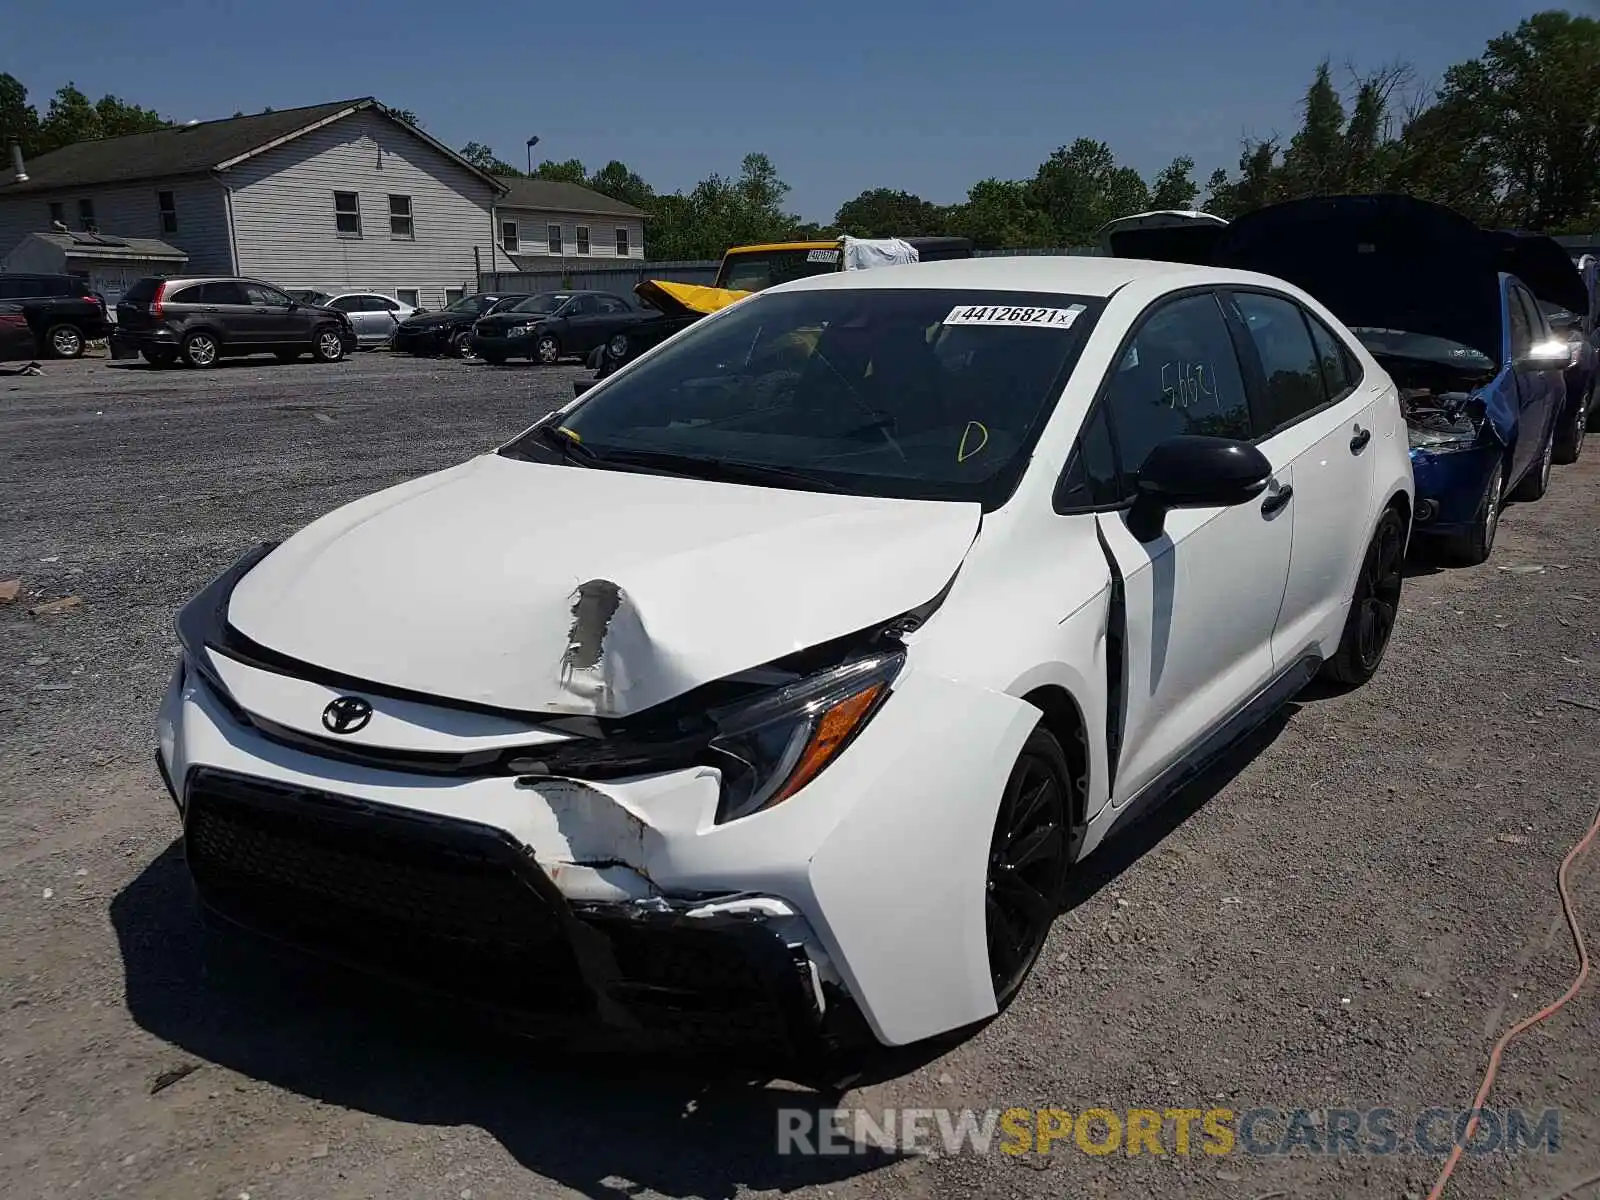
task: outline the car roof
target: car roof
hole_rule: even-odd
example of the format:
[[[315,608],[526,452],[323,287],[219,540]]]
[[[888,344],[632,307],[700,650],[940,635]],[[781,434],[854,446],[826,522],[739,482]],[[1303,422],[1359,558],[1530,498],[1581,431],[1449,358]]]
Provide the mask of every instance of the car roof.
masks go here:
[[[1232,283],[1286,287],[1283,282],[1249,272],[1197,267],[1188,264],[1082,255],[1023,255],[944,260],[895,265],[859,271],[833,272],[784,283],[767,289],[768,293],[802,290],[923,288],[961,290],[1057,293],[1107,298],[1132,282],[1171,277],[1172,286]]]

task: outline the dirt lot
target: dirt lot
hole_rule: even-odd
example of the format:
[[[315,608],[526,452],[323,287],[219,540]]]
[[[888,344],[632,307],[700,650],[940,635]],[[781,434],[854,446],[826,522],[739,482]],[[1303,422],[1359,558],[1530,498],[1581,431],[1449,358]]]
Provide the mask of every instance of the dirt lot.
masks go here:
[[[0,1195],[24,1197],[331,1197],[726,1196],[796,1191],[829,1196],[1425,1196],[1439,1161],[1419,1156],[1086,1155],[1067,1140],[1049,1155],[778,1157],[775,1112],[786,1107],[1257,1108],[1392,1107],[1402,1128],[1427,1107],[1468,1107],[1495,1033],[1564,989],[1574,961],[1555,895],[1555,867],[1600,802],[1597,715],[1600,691],[1599,443],[1536,504],[1509,508],[1495,557],[1484,568],[1416,571],[1388,663],[1371,687],[1347,697],[1306,697],[1201,787],[1093,861],[1029,988],[1005,1017],[941,1057],[897,1060],[841,1097],[723,1071],[542,1057],[376,995],[263,963],[203,960],[169,803],[152,768],[153,715],[176,649],[169,622],[178,604],[254,540],[283,536],[336,504],[491,447],[569,393],[576,368],[507,370],[367,355],[339,366],[230,364],[211,372],[160,372],[87,360],[0,385],[0,580],[21,577],[24,594],[0,613]],[[1468,1158],[1447,1195],[1550,1197],[1600,1168],[1600,989],[1595,983],[1508,1054],[1491,1105],[1561,1108],[1559,1153]],[[1593,862],[1575,871],[1577,902],[1600,943],[1600,871]],[[74,595],[82,605],[57,615],[29,616],[40,600]]]

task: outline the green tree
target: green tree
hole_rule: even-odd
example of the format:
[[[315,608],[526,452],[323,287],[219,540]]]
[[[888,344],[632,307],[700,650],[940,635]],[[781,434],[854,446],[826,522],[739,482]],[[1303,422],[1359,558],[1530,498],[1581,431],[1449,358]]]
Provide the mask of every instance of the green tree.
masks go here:
[[[1001,249],[1051,246],[1055,241],[1055,233],[1049,215],[1035,205],[1032,186],[1029,182],[988,178],[972,185],[964,202],[947,211],[945,225],[950,235],[971,238],[980,249]]]
[[[571,159],[561,162],[547,160],[540,162],[533,170],[531,178],[559,182],[587,184],[588,176],[584,163],[577,159]]]
[[[522,177],[525,172],[498,158],[488,145],[472,141],[461,148],[458,152],[464,159],[480,170],[499,176]]]
[[[614,160],[594,172],[588,181],[588,186],[608,197],[648,211],[656,198],[654,190],[644,179],[621,162]]]
[[[1591,212],[1600,198],[1600,107],[1593,81],[1600,77],[1600,21],[1560,11],[1544,11],[1524,20],[1511,32],[1491,40],[1480,58],[1448,69],[1439,96],[1464,151],[1490,163],[1500,199],[1500,217],[1505,223],[1540,231]]]
[[[421,120],[413,110],[401,108],[388,108],[390,115],[419,129],[423,127]]]
[[[1152,209],[1161,210],[1189,210],[1194,207],[1199,188],[1192,176],[1195,164],[1191,156],[1183,155],[1177,157],[1157,174],[1151,185],[1149,202]]]
[[[38,154],[39,119],[37,112],[27,101],[27,88],[11,74],[0,74],[0,151],[5,151],[13,141],[20,145],[25,155]],[[9,159],[5,159],[0,171],[9,165]]]
[[[875,188],[863,192],[839,207],[833,224],[843,232],[856,237],[937,236],[944,232],[945,212],[942,208],[908,192],[886,188]]]
[[[1285,199],[1342,192],[1345,157],[1345,112],[1341,97],[1332,84],[1329,62],[1325,60],[1317,66],[1313,80],[1302,100],[1302,126],[1293,136],[1283,156],[1281,190]]]
[[[1113,152],[1105,142],[1079,137],[1069,146],[1059,147],[1039,168],[1033,182],[1034,204],[1049,217],[1058,245],[1075,246],[1092,244],[1096,230],[1112,218],[1149,209],[1149,189],[1137,171],[1117,164]]]

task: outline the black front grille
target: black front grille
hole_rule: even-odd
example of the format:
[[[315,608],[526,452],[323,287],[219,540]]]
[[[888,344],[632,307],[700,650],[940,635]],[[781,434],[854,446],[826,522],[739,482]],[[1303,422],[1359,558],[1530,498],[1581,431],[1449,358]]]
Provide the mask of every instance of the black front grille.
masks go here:
[[[517,841],[498,829],[200,767],[189,774],[185,793],[185,846],[190,870],[202,899],[212,910],[250,930],[398,981],[536,1019],[566,1016],[588,1022],[598,1015],[595,988],[628,1013],[640,1029],[690,1042],[774,1046],[817,1019],[804,955],[754,919],[684,917],[675,911],[637,911],[626,906],[582,905],[572,908]]]
[[[504,834],[465,822],[437,820],[311,791],[202,770],[190,778],[184,838],[190,869],[203,900],[226,917],[281,940],[421,984],[523,1011],[587,1007],[588,1000],[562,931],[560,916],[532,882],[537,867]]]

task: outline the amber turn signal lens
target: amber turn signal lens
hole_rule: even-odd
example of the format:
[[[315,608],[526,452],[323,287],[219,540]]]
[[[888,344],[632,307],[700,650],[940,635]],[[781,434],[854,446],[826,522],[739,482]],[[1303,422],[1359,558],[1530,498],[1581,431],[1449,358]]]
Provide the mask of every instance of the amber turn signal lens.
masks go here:
[[[871,711],[887,685],[878,682],[844,699],[827,711],[817,723],[788,780],[772,796],[763,807],[769,808],[781,802],[799,790],[820,772],[842,747]]]

